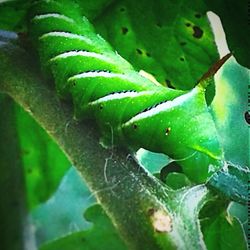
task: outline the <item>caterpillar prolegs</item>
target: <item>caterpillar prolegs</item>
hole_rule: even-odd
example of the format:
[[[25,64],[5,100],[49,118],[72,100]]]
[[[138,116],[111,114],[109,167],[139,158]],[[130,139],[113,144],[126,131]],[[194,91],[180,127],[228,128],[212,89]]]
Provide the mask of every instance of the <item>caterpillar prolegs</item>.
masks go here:
[[[204,88],[199,85],[190,91],[175,90],[159,86],[142,76],[105,41],[102,37],[95,33],[94,29],[87,19],[82,16],[77,5],[68,1],[61,1],[47,0],[47,1],[35,1],[30,12],[29,31],[31,39],[38,49],[42,67],[53,76],[58,94],[63,98],[73,99],[75,115],[78,119],[93,119],[104,133],[109,133],[111,127],[116,141],[127,143],[135,148],[144,148],[154,152],[164,153],[175,159],[187,158],[187,160],[180,162],[185,173],[192,179],[199,182],[204,181],[210,175],[211,165],[215,166],[213,170],[218,169],[222,153],[211,116],[208,111],[204,95]]]

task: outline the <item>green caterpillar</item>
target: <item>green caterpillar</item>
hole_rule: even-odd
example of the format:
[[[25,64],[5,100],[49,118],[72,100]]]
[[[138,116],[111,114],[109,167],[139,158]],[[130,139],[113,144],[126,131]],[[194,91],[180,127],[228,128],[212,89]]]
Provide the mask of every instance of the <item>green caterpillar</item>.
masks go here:
[[[199,85],[190,91],[173,90],[157,85],[134,70],[132,66],[120,56],[102,37],[95,33],[94,29],[86,18],[82,17],[77,5],[69,1],[58,1],[49,0],[34,2],[29,14],[29,32],[33,43],[38,49],[42,67],[48,75],[53,76],[58,94],[63,98],[72,100],[74,104],[75,116],[79,119],[94,119],[103,133],[110,136],[111,130],[116,143],[129,144],[136,149],[142,147],[154,152],[164,153],[175,159],[187,159],[180,162],[185,173],[192,179],[198,182],[204,181],[210,175],[219,168],[222,154],[212,119],[208,111],[204,95],[205,90]]]

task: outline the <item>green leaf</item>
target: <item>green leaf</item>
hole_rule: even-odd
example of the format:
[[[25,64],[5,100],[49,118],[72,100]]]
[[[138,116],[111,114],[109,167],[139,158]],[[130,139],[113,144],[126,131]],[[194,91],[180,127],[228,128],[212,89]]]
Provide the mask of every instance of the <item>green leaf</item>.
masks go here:
[[[221,213],[220,215],[213,218],[209,220],[205,223],[203,223],[203,227],[204,239],[208,250],[212,250],[216,249],[221,250],[246,250],[247,248],[246,241],[242,232],[242,226],[236,218],[232,217],[225,213]]]
[[[230,50],[236,58],[239,63],[244,66],[250,68],[249,57],[250,57],[249,46],[250,48],[249,31],[249,1],[247,0],[236,1],[226,0],[206,0],[207,5],[207,9],[212,11],[216,13],[221,19],[222,24],[225,32],[228,45]]]
[[[238,64],[232,56],[222,67],[215,76],[216,94],[211,104],[211,110],[222,146],[224,150],[225,160],[237,165],[243,166],[248,166],[249,147],[247,138],[249,138],[248,125],[245,120],[244,115],[248,108],[248,90],[250,75],[250,70],[243,67]]]
[[[26,30],[25,16],[27,12],[27,10],[29,6],[29,1],[19,0],[13,1],[9,0],[6,1],[1,1],[0,4],[0,29],[5,30],[15,31],[22,32]]]
[[[198,219],[199,218],[199,214],[204,205],[211,200],[215,199],[204,185],[199,185],[192,187],[187,187],[173,192],[173,196],[169,196],[167,205],[171,207],[173,223],[173,229],[171,233],[178,239],[178,249],[205,249],[205,245],[202,234],[200,226]]]
[[[239,220],[243,227],[245,232],[246,238],[248,234],[248,227],[249,229],[248,222],[248,209],[247,205],[243,205],[239,203],[235,202],[231,202],[228,208],[228,212],[232,217],[236,217]]]
[[[66,157],[55,143],[41,127],[30,117],[28,113],[18,106],[15,107],[16,122],[16,128],[18,132],[18,136],[21,153],[22,163],[24,168],[27,200],[29,208],[32,208],[41,203],[47,200],[56,189],[67,169],[69,168],[70,164]]]
[[[0,216],[1,248],[4,249],[20,250],[24,249],[23,234],[23,219],[25,208],[25,192],[22,169],[22,165],[20,159],[20,149],[18,144],[17,133],[15,125],[15,105],[11,98],[5,95],[0,94],[0,166],[0,188],[1,192],[0,199]]]
[[[27,205],[30,209],[41,203],[48,199],[51,194],[56,190],[59,183],[65,172],[69,167],[71,165],[68,160],[56,144],[40,126],[35,122],[33,118],[19,106],[17,104],[13,104],[13,114],[15,126],[16,135],[16,144],[18,145],[19,155],[20,158],[15,161],[20,160],[23,169],[24,175],[26,195]],[[0,46],[9,43],[16,43],[16,33],[0,31]]]
[[[246,203],[248,199],[248,181],[250,176],[250,172],[247,168],[242,168],[236,165],[226,165],[220,170],[216,173],[212,175],[210,179],[208,180],[207,185],[211,188],[215,189],[228,199],[232,199],[232,200],[244,203]]]
[[[32,223],[35,229],[36,235],[36,240],[39,245],[43,243],[57,239],[63,236],[89,228],[92,225],[82,217],[82,213],[91,205],[95,202],[95,198],[91,194],[80,175],[77,172],[73,166],[67,172],[63,178],[57,190],[51,198],[31,211]],[[51,225],[48,227],[49,223]]]
[[[4,30],[20,32],[27,32],[27,26],[26,17],[32,2],[32,0],[2,0],[0,3],[0,29]],[[108,7],[113,0],[103,0],[87,1],[75,0],[81,9],[82,14],[87,17],[91,20],[99,15],[103,11]]]
[[[181,0],[173,2],[169,0],[165,1],[160,0],[152,1],[145,0],[139,1],[125,0],[123,1],[117,1],[110,6],[94,21],[98,32],[125,58],[129,61],[139,70],[143,70],[155,76],[160,83],[182,89],[189,89],[193,87],[198,80],[218,58],[217,50],[215,45],[213,36],[206,14],[206,6],[200,1],[196,0],[191,2],[186,0]]]
[[[76,0],[76,1],[81,9],[84,16],[91,20],[95,18],[104,11],[105,11],[106,7],[107,9],[111,3],[115,1],[113,0],[104,0],[86,1]]]
[[[168,174],[164,182],[166,182],[164,183],[170,187],[175,190],[191,185],[191,184],[190,180],[186,177],[187,176],[181,173],[173,172]]]
[[[94,224],[92,228],[88,230],[82,232],[74,233],[70,235],[47,244],[41,247],[40,250],[80,250],[84,249],[89,250],[125,250],[126,248],[124,244],[121,240],[110,220],[100,206],[100,205],[96,204],[88,209],[85,213],[86,219],[90,221]]]
[[[169,163],[170,159],[167,155],[158,153],[155,153],[141,148],[136,152],[135,157],[140,165],[147,169],[149,171],[154,174],[160,172],[161,169]]]
[[[247,138],[249,138],[248,126],[245,120],[244,115],[248,108],[247,97],[249,82],[250,71],[238,64],[232,56],[222,67],[215,76],[215,96],[211,104],[210,109],[214,119],[220,142],[223,148],[225,160],[227,162],[225,167],[212,176],[208,183],[208,185],[216,189],[228,198],[241,202],[247,202],[247,192],[249,172],[246,168],[249,167],[249,147]]]
[[[246,238],[245,238],[243,229],[241,224],[236,218],[232,217],[228,211],[228,204],[225,200],[219,199],[214,199],[207,203],[202,209],[199,216],[201,228],[206,245],[208,250],[212,250],[216,249],[220,250],[233,249],[247,249],[246,243]]]

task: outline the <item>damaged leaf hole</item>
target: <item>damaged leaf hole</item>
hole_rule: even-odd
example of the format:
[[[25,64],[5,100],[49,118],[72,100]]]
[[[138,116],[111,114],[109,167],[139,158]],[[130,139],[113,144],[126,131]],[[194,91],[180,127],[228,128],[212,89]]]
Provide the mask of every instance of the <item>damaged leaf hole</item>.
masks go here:
[[[172,173],[183,173],[182,167],[176,162],[170,162],[170,163],[163,167],[160,172],[160,179],[164,182],[169,174]]]
[[[196,12],[195,17],[199,19],[200,18],[203,16],[199,13],[197,13]]]
[[[125,12],[126,9],[123,7],[121,7],[120,10],[120,12]]]
[[[157,24],[156,22],[156,26],[159,28],[162,28],[162,24],[158,22]]]
[[[126,35],[128,32],[128,28],[126,27],[122,27],[121,30],[122,34]]]

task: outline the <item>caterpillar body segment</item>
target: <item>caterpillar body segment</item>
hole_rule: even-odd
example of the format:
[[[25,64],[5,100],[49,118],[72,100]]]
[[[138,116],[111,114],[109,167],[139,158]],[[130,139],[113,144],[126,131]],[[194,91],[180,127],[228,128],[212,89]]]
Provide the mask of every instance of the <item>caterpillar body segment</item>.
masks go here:
[[[42,65],[47,65],[53,58],[66,52],[75,51],[85,51],[90,52],[100,53],[104,50],[110,50],[110,45],[106,43],[100,43],[90,37],[74,34],[67,32],[56,31],[52,31],[44,34],[39,37],[39,46],[41,61]],[[114,52],[107,53],[114,56]],[[56,43],[59,46],[54,47]]]
[[[82,16],[77,4],[72,1],[66,0],[59,0],[61,1],[55,0],[34,0],[32,4],[32,6],[29,11],[28,17],[31,21],[35,16],[58,13],[72,19],[76,22],[77,22],[81,23],[82,21],[86,22],[84,26],[80,28],[82,29],[89,30],[94,30],[93,26],[88,21],[85,17]]]
[[[211,137],[211,133],[207,130],[195,137],[191,137],[196,131],[199,126],[200,120],[204,121],[205,126],[213,126],[210,116],[204,109],[205,105],[201,105],[201,102],[205,102],[204,96],[198,88],[194,88],[192,91],[175,98],[162,103],[153,108],[140,113],[135,116],[122,125],[124,133],[127,135],[130,141],[136,143],[140,137],[141,146],[146,148],[151,147],[153,151],[162,151],[166,148],[172,147],[172,145],[176,145],[175,151],[175,155],[181,155],[185,158],[196,150],[204,153],[215,159],[219,159],[221,154],[220,148],[218,146],[215,133],[214,138]],[[181,137],[174,131],[179,131],[184,130]],[[165,137],[165,140],[155,140],[155,138]],[[192,109],[193,116],[190,116],[189,108]],[[147,139],[143,136],[146,132],[148,134]],[[152,124],[156,124],[151,128],[147,127]],[[176,119],[171,119],[171,117],[176,117]],[[214,150],[206,150],[209,148]],[[174,155],[169,155],[174,158]],[[185,149],[185,155],[184,152],[184,147]]]
[[[169,98],[174,98],[169,93],[165,93],[162,91],[150,91],[128,91],[116,92],[105,96],[92,102],[88,103],[87,109],[91,112],[95,114],[97,123],[101,126],[105,124],[114,128],[114,132],[119,132],[118,134],[124,134],[120,132],[123,129],[121,125],[144,110],[145,107],[153,107],[161,102],[163,102],[166,100],[166,96],[169,96]],[[119,109],[116,107],[120,107]]]
[[[112,72],[115,74],[124,74],[124,72],[128,71],[131,66],[114,61],[114,56],[99,54],[99,53],[83,51],[70,51],[61,54],[51,59],[49,63],[51,67],[52,72],[56,80],[56,86],[58,91],[61,96],[65,96],[69,93],[69,89],[67,89],[69,77],[70,78],[80,74],[84,75],[85,74],[89,75],[88,73],[92,72],[94,75],[95,71],[97,76],[98,76],[97,72],[101,71]],[[77,80],[75,80],[76,85]],[[75,63],[77,60],[77,64]],[[93,80],[93,76],[91,79]]]

